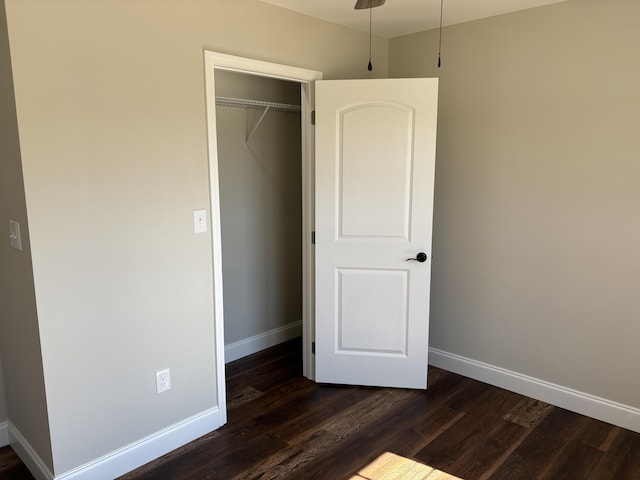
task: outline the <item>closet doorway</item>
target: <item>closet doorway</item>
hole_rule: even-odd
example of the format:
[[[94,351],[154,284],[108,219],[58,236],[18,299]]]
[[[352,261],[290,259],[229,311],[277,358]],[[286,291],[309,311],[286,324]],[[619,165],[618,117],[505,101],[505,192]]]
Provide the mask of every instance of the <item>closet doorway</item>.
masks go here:
[[[225,362],[229,362],[302,335],[302,174],[300,108],[300,83],[230,71],[216,71],[215,81],[221,228],[224,312]]]
[[[225,348],[224,319],[224,290],[231,288],[224,284],[221,221],[220,181],[219,177],[218,138],[216,96],[216,75],[231,72],[292,82],[298,85],[300,106],[299,119],[299,129],[295,135],[299,138],[300,158],[301,207],[295,209],[301,213],[301,231],[297,234],[301,247],[301,267],[302,271],[301,286],[301,325],[303,341],[303,374],[312,380],[315,375],[312,350],[314,323],[314,253],[311,241],[314,222],[314,144],[311,118],[314,101],[314,81],[323,79],[321,72],[208,51],[204,51],[205,68],[210,188],[210,204],[214,295],[214,326],[215,339],[217,400],[221,424],[226,423]],[[260,131],[253,132],[255,124],[248,128],[249,143],[253,142],[253,137]],[[230,222],[239,221],[239,217],[230,216]],[[241,241],[234,238],[227,242]],[[235,268],[231,264],[226,268]]]

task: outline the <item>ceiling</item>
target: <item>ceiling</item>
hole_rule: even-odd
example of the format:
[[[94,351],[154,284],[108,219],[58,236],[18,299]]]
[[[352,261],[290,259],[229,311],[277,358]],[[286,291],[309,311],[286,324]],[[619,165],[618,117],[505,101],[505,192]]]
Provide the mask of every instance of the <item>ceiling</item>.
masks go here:
[[[441,0],[387,0],[385,4],[372,10],[372,29],[374,35],[390,38],[436,28],[439,26]],[[262,1],[307,15],[358,30],[369,32],[369,9],[354,10],[355,0],[262,0]],[[443,0],[443,25],[451,25],[502,14],[561,2],[567,0]]]

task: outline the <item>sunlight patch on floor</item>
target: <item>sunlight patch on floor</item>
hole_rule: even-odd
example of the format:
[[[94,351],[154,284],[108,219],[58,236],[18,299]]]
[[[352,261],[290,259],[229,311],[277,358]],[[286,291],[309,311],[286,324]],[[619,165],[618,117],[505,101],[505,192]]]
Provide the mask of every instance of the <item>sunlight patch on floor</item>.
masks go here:
[[[389,452],[386,452],[360,471],[357,475],[351,477],[349,480],[464,480],[459,478],[415,461]]]

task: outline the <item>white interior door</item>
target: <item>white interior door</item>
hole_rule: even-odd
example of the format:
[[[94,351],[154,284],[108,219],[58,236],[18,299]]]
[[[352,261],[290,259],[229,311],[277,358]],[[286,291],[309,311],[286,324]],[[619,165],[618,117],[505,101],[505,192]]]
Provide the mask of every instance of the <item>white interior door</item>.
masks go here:
[[[316,382],[415,388],[426,388],[430,290],[430,275],[438,79],[384,79],[380,80],[341,80],[316,82]]]

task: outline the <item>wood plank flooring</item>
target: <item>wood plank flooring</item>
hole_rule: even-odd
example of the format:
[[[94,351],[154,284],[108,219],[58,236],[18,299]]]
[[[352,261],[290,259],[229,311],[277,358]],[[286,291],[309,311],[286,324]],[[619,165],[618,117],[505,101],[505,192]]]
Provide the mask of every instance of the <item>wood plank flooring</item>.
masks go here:
[[[640,480],[640,434],[632,432],[442,370],[430,367],[428,391],[318,385],[301,376],[301,344],[294,340],[227,365],[228,425],[124,476],[119,480],[176,479],[218,479],[231,480],[316,479],[459,478],[465,480],[539,479],[560,480]],[[4,480],[32,479],[9,447],[0,449],[0,477]],[[386,461],[399,456],[408,459],[404,472],[392,472],[390,476],[372,477],[371,472],[391,472]],[[387,451],[396,455],[382,457]]]

